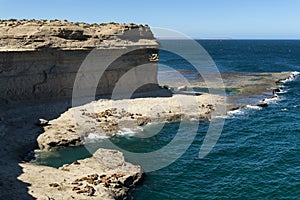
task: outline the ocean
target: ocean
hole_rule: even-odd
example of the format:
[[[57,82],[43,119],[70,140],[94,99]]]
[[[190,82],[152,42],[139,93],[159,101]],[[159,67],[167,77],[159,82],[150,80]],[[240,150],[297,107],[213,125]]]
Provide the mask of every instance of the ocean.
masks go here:
[[[293,199],[300,199],[300,91],[300,77],[282,84],[283,91],[279,93],[277,98],[270,101],[268,107],[258,109],[242,109],[230,113],[225,120],[224,128],[218,141],[211,152],[203,159],[198,158],[199,151],[209,125],[208,121],[200,121],[197,134],[193,142],[186,152],[180,158],[170,165],[157,171],[147,173],[143,181],[139,186],[132,190],[130,194],[134,199],[141,200],[153,199],[157,200],[174,199]],[[214,60],[220,72],[271,72],[300,71],[300,41],[293,40],[197,40],[203,46]],[[163,147],[171,141],[179,127],[179,123],[169,123],[156,135],[150,138],[137,138],[133,135],[117,136],[110,139],[118,146],[133,152],[150,152]],[[36,160],[41,164],[57,167],[92,155],[83,147],[74,147],[39,155]],[[162,51],[160,57],[160,62],[171,66],[177,70],[192,70],[190,65],[180,58]],[[149,131],[156,126],[153,124],[144,131]],[[188,134],[189,130],[183,130]]]

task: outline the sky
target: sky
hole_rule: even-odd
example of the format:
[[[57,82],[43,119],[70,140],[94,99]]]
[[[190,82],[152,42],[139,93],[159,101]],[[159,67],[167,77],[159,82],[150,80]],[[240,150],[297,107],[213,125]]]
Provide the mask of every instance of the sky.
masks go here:
[[[194,38],[221,38],[244,39],[300,39],[300,0],[184,0],[152,0],[148,1],[136,0],[35,0],[0,0],[0,19],[8,19],[12,18],[21,19],[56,19],[94,23],[110,22],[127,23],[147,24],[152,27],[156,27],[172,29],[183,33]]]

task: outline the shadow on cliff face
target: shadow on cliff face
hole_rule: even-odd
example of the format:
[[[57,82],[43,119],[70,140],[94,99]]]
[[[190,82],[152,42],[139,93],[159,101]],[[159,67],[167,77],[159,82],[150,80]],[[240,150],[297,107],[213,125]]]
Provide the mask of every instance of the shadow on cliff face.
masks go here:
[[[28,194],[28,187],[31,185],[23,182],[17,179],[18,176],[23,173],[22,168],[19,166],[17,161],[14,161],[10,160],[9,163],[5,163],[8,161],[1,161],[0,176],[0,199],[3,200],[7,199],[8,200],[17,200],[22,199],[26,200],[37,199]]]
[[[49,120],[56,118],[70,107],[71,103],[67,100],[62,100],[63,101],[40,102],[42,101],[31,103],[22,103],[10,105],[0,105],[0,146],[1,144],[0,153],[0,199],[12,199],[10,200],[19,199],[29,200],[35,198],[28,194],[30,184],[23,182],[17,178],[24,172],[19,165],[19,163],[28,161],[28,155],[33,149],[37,148],[36,138],[42,133],[42,127],[37,125],[38,119],[43,118]]]

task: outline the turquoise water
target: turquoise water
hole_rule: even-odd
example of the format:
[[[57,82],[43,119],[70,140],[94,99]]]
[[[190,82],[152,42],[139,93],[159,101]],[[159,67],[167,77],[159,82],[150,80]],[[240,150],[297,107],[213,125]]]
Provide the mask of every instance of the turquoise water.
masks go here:
[[[227,117],[221,136],[213,150],[203,159],[198,159],[199,150],[208,127],[208,122],[199,122],[198,132],[192,144],[182,157],[172,164],[158,171],[147,173],[142,185],[135,188],[131,193],[134,199],[230,199],[300,199],[300,126],[299,122],[300,116],[300,77],[295,80],[284,84],[285,93],[279,94],[278,100],[271,103],[269,107],[258,110],[247,109]],[[300,41],[236,41],[199,41],[213,57],[220,71],[261,72],[300,71]],[[135,152],[149,152],[162,147],[170,142],[175,135],[178,128],[178,123],[166,124],[160,133],[150,138],[136,138],[132,136],[122,137],[116,137],[111,139],[115,144],[127,150]],[[57,167],[91,155],[92,154],[83,147],[61,149],[60,151],[40,155],[37,162]],[[173,55],[161,53],[160,57],[161,61],[172,66],[177,69],[189,69],[188,64]],[[102,144],[99,143],[90,149],[96,149]],[[186,134],[190,131],[186,129]]]
[[[300,85],[299,81],[287,85],[288,93],[279,96],[283,99],[276,104],[272,104],[267,108],[257,111],[253,110],[249,110],[242,114],[234,116],[226,120],[226,124],[221,136],[213,150],[208,156],[201,160],[197,159],[198,151],[203,139],[204,132],[200,130],[194,142],[184,156],[172,165],[159,171],[148,174],[142,186],[136,188],[133,194],[137,199],[247,199],[300,199],[300,139],[299,110],[300,112],[299,93],[297,89]]]

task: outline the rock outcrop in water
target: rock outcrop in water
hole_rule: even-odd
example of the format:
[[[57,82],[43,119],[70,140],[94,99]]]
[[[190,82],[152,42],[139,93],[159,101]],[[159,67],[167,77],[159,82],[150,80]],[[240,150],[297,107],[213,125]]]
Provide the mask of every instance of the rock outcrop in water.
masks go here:
[[[136,99],[112,100],[98,100],[82,106],[71,108],[56,119],[50,121],[48,125],[43,128],[44,132],[38,137],[37,141],[40,149],[49,150],[61,147],[81,145],[89,140],[93,140],[91,136],[98,138],[105,136],[113,136],[125,129],[139,129],[143,126],[151,122],[178,122],[182,120],[188,120],[209,119],[212,115],[216,115],[217,106],[221,106],[222,102],[224,102],[224,98],[217,95],[203,94],[199,96],[183,95],[178,94],[171,97],[141,98]],[[224,109],[224,113],[217,113],[225,115],[226,110]]]
[[[99,24],[74,23],[65,21],[53,20],[1,20],[0,25],[0,103],[23,100],[46,99],[50,98],[55,99],[65,97],[71,97],[75,79],[80,66],[85,59],[95,47],[98,51],[98,62],[99,68],[108,68],[99,81],[100,83],[97,88],[96,95],[103,95],[110,94],[119,78],[128,71],[139,65],[147,64],[147,77],[152,84],[146,85],[139,91],[147,91],[157,89],[157,59],[153,59],[157,54],[157,49],[158,45],[149,27],[140,25],[130,24],[119,24],[115,23]],[[93,71],[81,75],[88,79],[92,76],[97,75],[98,71]],[[136,50],[123,55],[122,52],[126,52],[131,47],[135,47]],[[106,61],[112,59],[113,61],[110,66],[105,66]],[[144,79],[144,77],[136,76],[136,83]]]
[[[103,200],[120,199],[126,199],[128,190],[135,185],[141,180],[143,173],[141,167],[126,162],[122,153],[116,150],[98,149],[91,158],[75,161],[74,163],[65,165],[58,169],[50,167],[26,163],[20,164],[24,172],[19,178],[22,181],[30,183],[29,190],[29,194],[38,199],[57,199],[61,200],[76,199],[99,199]]]
[[[78,126],[73,122],[72,109],[65,112],[66,107],[71,106],[67,103],[60,102],[31,103],[9,106],[0,103],[0,143],[3,148],[0,149],[0,185],[1,189],[0,199],[76,199],[121,199],[126,197],[126,192],[139,181],[142,175],[141,168],[124,161],[124,157],[119,151],[99,149],[92,158],[83,159],[57,169],[50,167],[21,162],[26,154],[35,147],[37,136],[39,144],[42,149],[49,149],[56,147],[82,144],[82,138],[87,133],[94,133],[98,127],[112,135],[123,127],[129,127],[133,125],[142,126],[152,121],[177,121],[183,118],[209,118],[218,103],[224,105],[217,97],[213,99],[216,104],[210,101],[212,95],[204,94],[198,97],[199,102],[193,105],[199,107],[200,112],[190,107],[183,112],[180,111],[180,104],[170,104],[173,97],[169,99],[128,100],[124,106],[133,106],[124,110],[113,110],[117,104],[110,105],[96,102],[97,109],[80,110],[80,117],[89,124],[85,126]],[[113,56],[133,46],[139,49],[116,59],[112,64],[98,87],[97,94],[110,94],[118,78],[134,67],[143,64],[148,64],[149,70],[146,77],[156,84],[157,56],[157,43],[153,37],[149,27],[131,24],[100,24],[73,23],[55,20],[6,20],[0,22],[0,89],[2,102],[70,97],[72,92],[74,81],[80,65],[93,48],[97,48],[103,55],[102,59],[106,59],[109,55]],[[235,99],[254,96],[263,92],[270,87],[275,87],[274,78],[282,82],[287,74],[267,75],[256,74],[249,76],[238,74],[228,74],[226,87],[238,92],[233,98],[232,106],[237,107]],[[144,92],[158,88],[155,84],[142,88]],[[144,76],[136,76],[137,80],[144,79]],[[39,121],[39,126],[35,125],[40,118],[48,119]],[[39,138],[41,126],[44,132]],[[183,96],[186,101],[191,97]],[[61,117],[57,118],[61,113],[65,113]],[[148,107],[154,109],[144,110]]]

